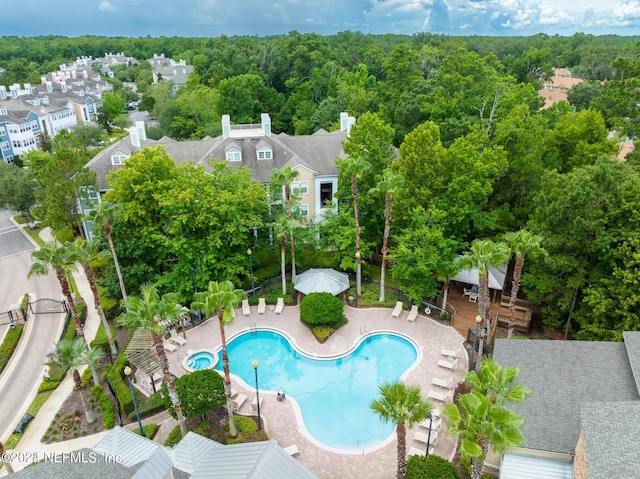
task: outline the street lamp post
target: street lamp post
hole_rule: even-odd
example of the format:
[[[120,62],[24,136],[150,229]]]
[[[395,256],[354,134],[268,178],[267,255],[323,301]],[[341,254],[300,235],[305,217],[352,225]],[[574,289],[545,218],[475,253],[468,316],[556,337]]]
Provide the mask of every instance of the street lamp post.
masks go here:
[[[356,256],[356,286],[355,305],[356,309],[358,306],[358,296],[360,295],[361,291],[361,256],[360,251],[356,251],[355,258]]]
[[[474,338],[473,345],[470,356],[469,362],[469,366],[468,371],[471,371],[473,368],[473,362],[478,334],[478,329],[480,324],[483,318],[479,315],[477,315],[475,319],[476,321],[476,326]]]
[[[257,405],[258,421],[258,430],[262,429],[261,421],[260,406],[259,392],[258,381],[258,369],[259,363],[255,358],[252,362],[252,366],[253,366],[255,372],[256,394]]]
[[[192,271],[193,285],[194,291],[194,295],[198,292],[197,288],[196,275],[199,271],[198,268],[193,268]],[[202,320],[201,315],[201,311],[202,310],[198,309],[198,319],[200,323]]]
[[[127,377],[129,386],[133,400],[134,406],[135,411],[138,422],[139,427],[141,436],[145,437],[143,428],[139,412],[136,398],[133,389],[131,377],[132,371],[130,367],[126,366],[124,369],[124,373]]]
[[[252,296],[255,296],[255,289],[253,272],[252,261],[252,250],[249,248],[247,252],[249,258],[250,268],[251,282],[252,292]]]
[[[431,436],[432,420],[433,418],[431,413],[429,413],[429,428],[427,442],[426,448],[426,452],[425,456],[428,457],[429,457],[430,437]]]

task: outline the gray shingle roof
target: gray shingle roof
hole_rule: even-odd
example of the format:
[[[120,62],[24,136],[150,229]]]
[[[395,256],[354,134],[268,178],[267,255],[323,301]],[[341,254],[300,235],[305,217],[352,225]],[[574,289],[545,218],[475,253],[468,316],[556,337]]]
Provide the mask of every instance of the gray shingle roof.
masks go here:
[[[498,339],[495,344],[494,359],[503,366],[516,366],[520,368],[519,382],[533,391],[525,403],[513,406],[514,410],[525,417],[524,435],[526,448],[567,454],[575,449],[580,432],[580,405],[587,400],[608,402],[640,400],[624,343],[614,342],[515,340]]]
[[[640,449],[639,445],[640,431],[640,422],[636,420],[640,415],[640,402],[631,401],[629,402],[599,403],[586,403],[581,406],[581,417],[584,436],[584,448],[588,475],[588,479],[640,479]]]
[[[632,371],[636,383],[636,387],[640,392],[640,332],[635,331],[633,332],[623,332],[623,338]]]

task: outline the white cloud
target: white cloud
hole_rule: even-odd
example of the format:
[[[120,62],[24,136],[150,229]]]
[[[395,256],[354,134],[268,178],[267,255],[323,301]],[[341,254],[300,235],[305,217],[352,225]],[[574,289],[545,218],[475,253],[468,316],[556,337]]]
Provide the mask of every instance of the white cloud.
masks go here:
[[[118,8],[113,5],[109,0],[104,0],[99,4],[98,8],[100,11],[111,12],[118,12]]]
[[[635,1],[631,1],[623,2],[618,2],[613,9],[613,13],[618,19],[623,20],[637,19],[640,18],[640,1]]]

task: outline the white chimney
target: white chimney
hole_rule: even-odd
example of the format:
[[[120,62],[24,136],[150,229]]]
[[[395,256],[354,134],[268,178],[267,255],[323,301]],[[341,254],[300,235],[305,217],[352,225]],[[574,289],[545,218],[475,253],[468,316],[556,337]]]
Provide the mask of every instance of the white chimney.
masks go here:
[[[53,92],[53,83],[50,81],[46,81],[45,84],[46,84],[47,92]]]
[[[230,134],[230,126],[231,128],[230,120],[230,116],[228,115],[222,115],[221,121],[222,123],[222,131],[223,139],[229,138]]]
[[[265,137],[271,137],[271,120],[269,114],[265,113],[261,113],[261,121],[263,132]]]
[[[61,82],[60,84],[61,88],[61,91],[64,93],[66,93],[67,89],[67,86],[65,82]]]
[[[5,99],[7,95],[6,88],[4,85],[0,85],[0,98]]]
[[[347,112],[341,112],[340,115],[340,131],[343,131],[348,133],[355,122],[356,121],[354,117],[349,116]]]
[[[139,136],[142,141],[146,141],[147,139],[146,135],[145,122],[143,121],[138,121],[134,124],[138,130],[138,132]]]

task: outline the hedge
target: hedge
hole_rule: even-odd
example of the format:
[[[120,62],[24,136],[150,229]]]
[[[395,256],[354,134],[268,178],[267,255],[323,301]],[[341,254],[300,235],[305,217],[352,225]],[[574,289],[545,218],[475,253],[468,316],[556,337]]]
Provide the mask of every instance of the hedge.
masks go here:
[[[414,455],[409,458],[406,465],[406,479],[422,479],[426,478],[433,479],[461,479],[454,465],[445,459],[435,455],[431,455],[427,457],[420,455]]]
[[[90,344],[91,347],[97,347],[101,349],[106,355],[110,354],[111,350],[107,335],[106,330],[102,322],[101,322],[95,336],[94,340]],[[117,348],[117,341],[116,339],[117,335],[117,331],[115,327],[111,327],[111,331]]]
[[[0,373],[4,370],[17,346],[23,330],[23,326],[17,326],[13,329],[8,329],[2,344],[0,344]]]
[[[152,423],[144,425],[143,426],[143,430],[144,434],[147,439],[153,439],[153,438],[156,434],[159,428],[158,424]],[[135,433],[139,435],[140,435],[140,433],[139,426],[132,431]]]
[[[105,429],[112,429],[115,424],[115,413],[113,403],[109,399],[100,385],[96,385],[91,388],[91,392],[97,403],[99,404],[102,411],[102,417]]]
[[[344,314],[344,306],[341,300],[330,293],[311,293],[302,300],[300,308],[300,318],[302,322],[312,328],[316,326],[328,326],[333,328],[337,328],[345,322],[346,318]]]
[[[180,425],[176,425],[169,434],[166,439],[163,446],[172,447],[179,443],[182,438],[182,434],[181,432]]]
[[[122,412],[127,415],[134,411],[134,406],[133,401],[129,387],[123,376],[123,371],[127,363],[127,359],[124,354],[120,353],[117,357],[107,376],[109,381],[116,392],[118,400],[120,404]]]

